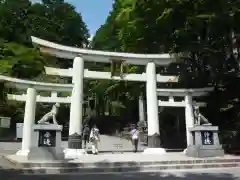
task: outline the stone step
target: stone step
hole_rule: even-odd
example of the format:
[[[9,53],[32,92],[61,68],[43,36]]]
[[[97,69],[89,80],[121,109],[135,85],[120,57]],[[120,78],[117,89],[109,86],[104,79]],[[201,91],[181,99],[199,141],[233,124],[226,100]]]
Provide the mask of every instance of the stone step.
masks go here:
[[[239,158],[233,159],[234,158],[228,159],[205,159],[185,160],[173,160],[153,161],[143,161],[139,162],[133,161],[121,161],[123,162],[117,161],[111,162],[106,161],[98,162],[72,162],[66,161],[46,162],[37,162],[21,163],[21,166],[25,168],[29,168],[36,167],[36,168],[41,167],[46,167],[65,168],[63,167],[72,168],[95,168],[99,167],[103,168],[120,167],[144,166],[155,165],[182,165],[182,164],[186,165],[207,164],[216,164],[233,163],[240,164],[240,160]]]
[[[67,173],[82,173],[115,172],[125,172],[129,171],[133,172],[152,171],[167,170],[190,169],[215,168],[240,167],[240,157],[236,156],[228,155],[221,157],[216,157],[200,158],[188,157],[182,153],[168,153],[159,155],[155,154],[131,153],[118,154],[106,153],[107,154],[91,155],[83,155],[77,159],[73,159],[60,161],[45,159],[41,159],[29,160],[23,157],[15,155],[11,155],[5,156],[12,164],[15,169],[19,170],[23,173],[48,173],[52,174]]]
[[[17,171],[21,173],[28,174],[50,174],[73,173],[98,173],[105,172],[103,173],[129,172],[136,172],[155,171],[168,170],[191,169],[218,168],[240,167],[240,158],[236,157],[217,158],[197,159],[188,159],[185,157],[183,157],[187,159],[164,159],[164,156],[159,159],[154,161],[149,158],[139,154],[135,156],[141,158],[137,160],[121,159],[112,161],[111,158],[112,157],[116,158],[120,156],[116,155],[106,155],[107,159],[96,156],[89,156],[78,159],[71,161],[54,161],[50,162],[46,161],[24,162],[18,162],[8,158],[13,168]],[[121,155],[124,156],[128,157],[128,155]]]
[[[171,170],[193,169],[217,168],[225,168],[236,167],[240,167],[240,164],[232,162],[233,163],[209,163],[189,164],[176,164],[148,165],[124,166],[104,167],[98,166],[100,167],[43,167],[34,167],[22,168],[22,169],[18,171],[25,174],[56,174],[75,173],[87,174],[100,173],[106,173],[127,172],[145,172],[152,171]]]

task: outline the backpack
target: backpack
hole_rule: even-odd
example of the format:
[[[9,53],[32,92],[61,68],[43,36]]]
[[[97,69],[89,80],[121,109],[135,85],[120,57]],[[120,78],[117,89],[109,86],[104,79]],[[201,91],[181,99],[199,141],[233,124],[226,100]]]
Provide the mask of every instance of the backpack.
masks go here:
[[[132,132],[132,139],[138,139],[139,132],[136,128],[134,132]]]
[[[85,127],[83,130],[83,135],[89,135],[90,130],[89,127]]]
[[[99,140],[99,130],[97,129],[93,129],[92,132],[92,134],[90,138],[90,141]]]

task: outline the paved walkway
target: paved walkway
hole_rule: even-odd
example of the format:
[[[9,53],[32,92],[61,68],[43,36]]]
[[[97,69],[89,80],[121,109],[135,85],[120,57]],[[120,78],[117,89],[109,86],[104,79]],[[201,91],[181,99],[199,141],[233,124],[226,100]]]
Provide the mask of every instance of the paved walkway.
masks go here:
[[[104,135],[101,135],[100,138],[101,140],[99,144],[99,148],[100,152],[103,151],[132,151],[132,145],[131,141],[117,137]],[[0,154],[14,154],[15,152],[21,148],[21,142],[0,142]],[[62,147],[64,148],[68,148],[67,147],[68,142],[64,141],[62,143]],[[142,151],[146,148],[145,147],[141,145],[139,145],[139,150]],[[114,147],[116,146],[114,145],[119,145],[120,144],[123,146],[119,148]],[[91,147],[89,144],[89,151]]]
[[[117,137],[104,135],[101,135],[100,137],[99,150],[102,151],[131,151],[133,150],[132,143],[131,141]],[[143,151],[145,148],[145,147],[139,144],[139,150]],[[115,147],[118,146],[119,148]],[[90,144],[89,147],[90,149]],[[122,146],[119,146],[120,145]]]

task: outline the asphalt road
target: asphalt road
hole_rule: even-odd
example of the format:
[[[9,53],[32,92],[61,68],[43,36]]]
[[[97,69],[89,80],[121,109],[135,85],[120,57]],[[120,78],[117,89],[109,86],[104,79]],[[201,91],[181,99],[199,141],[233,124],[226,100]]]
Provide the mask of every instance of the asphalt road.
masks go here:
[[[155,172],[133,173],[114,173],[106,174],[108,173],[102,174],[71,174],[49,175],[24,175],[17,172],[10,171],[0,170],[0,174],[1,180],[49,180],[57,178],[59,180],[95,180],[93,179],[102,180],[147,180],[145,179],[154,180],[240,180],[240,168],[230,168],[226,169],[215,169],[195,170],[181,171],[159,172]]]

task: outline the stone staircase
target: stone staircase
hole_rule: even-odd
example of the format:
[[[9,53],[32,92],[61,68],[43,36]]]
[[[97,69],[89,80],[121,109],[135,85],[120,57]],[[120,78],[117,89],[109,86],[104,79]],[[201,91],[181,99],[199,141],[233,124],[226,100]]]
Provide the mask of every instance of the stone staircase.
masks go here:
[[[68,161],[56,161],[52,162],[42,161],[34,161],[30,162],[18,159],[12,156],[8,158],[11,162],[20,165],[19,171],[22,173],[33,174],[53,174],[78,173],[82,174],[105,173],[128,172],[155,172],[167,170],[194,169],[219,168],[240,167],[240,157],[230,156],[227,155],[223,157],[209,158],[201,159],[197,158],[193,158],[187,157],[181,153],[168,153],[164,155],[145,155],[141,153],[134,153],[114,154],[110,154],[95,155],[91,155],[83,156],[79,159],[72,160]]]

